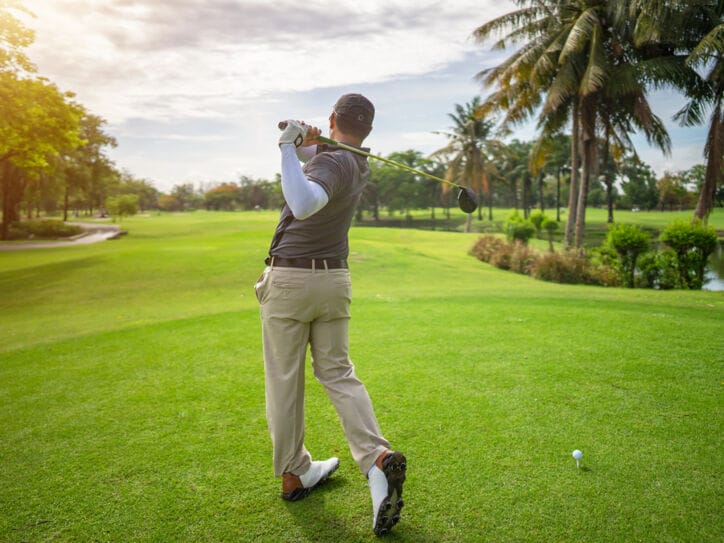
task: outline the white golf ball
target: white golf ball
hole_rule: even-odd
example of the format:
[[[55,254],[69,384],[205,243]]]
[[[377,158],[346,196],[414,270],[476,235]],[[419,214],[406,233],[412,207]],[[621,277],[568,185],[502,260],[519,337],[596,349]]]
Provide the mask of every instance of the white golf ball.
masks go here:
[[[580,450],[577,449],[573,451],[572,455],[574,459],[579,460],[582,458],[583,454]]]

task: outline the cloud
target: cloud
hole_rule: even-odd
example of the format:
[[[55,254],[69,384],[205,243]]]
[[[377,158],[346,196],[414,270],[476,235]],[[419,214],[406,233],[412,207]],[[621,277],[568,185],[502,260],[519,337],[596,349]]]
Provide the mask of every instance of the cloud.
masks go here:
[[[239,110],[246,103],[271,99],[275,94],[333,87],[346,84],[379,82],[399,77],[429,73],[460,58],[471,48],[469,12],[481,2],[387,1],[358,3],[322,2],[299,3],[282,0],[275,2],[220,0],[129,1],[58,0],[54,2],[26,0],[38,17],[29,23],[37,29],[37,41],[30,53],[42,72],[67,89],[77,92],[80,100],[92,110],[116,123],[139,115],[160,120],[182,116],[223,118]]]

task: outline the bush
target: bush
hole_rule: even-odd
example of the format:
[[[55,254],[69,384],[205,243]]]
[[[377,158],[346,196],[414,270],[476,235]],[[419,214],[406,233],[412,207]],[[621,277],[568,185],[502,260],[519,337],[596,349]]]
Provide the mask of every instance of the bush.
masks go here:
[[[552,253],[554,251],[553,244],[553,237],[555,233],[559,227],[559,223],[555,220],[544,217],[542,224],[543,229],[545,229],[548,235],[549,249]]]
[[[534,227],[537,235],[540,239],[541,235],[544,221],[546,220],[546,217],[542,211],[538,210],[533,210],[529,216],[529,220]]]
[[[680,280],[677,265],[676,255],[671,249],[661,251],[655,251],[646,253],[640,256],[638,267],[639,271],[635,279],[635,286],[639,288],[652,288],[666,290],[678,288],[683,288]]]
[[[483,262],[490,263],[493,255],[502,250],[502,249],[507,243],[498,237],[490,235],[486,235],[479,238],[478,240],[471,250],[471,254]]]
[[[494,266],[500,269],[507,270],[511,270],[511,262],[513,250],[513,244],[509,243],[504,243],[499,250],[492,254],[489,263]]]
[[[124,216],[131,216],[138,213],[138,205],[139,199],[137,195],[133,194],[122,194],[117,196],[106,198],[106,208],[115,221],[117,218],[120,222]]]
[[[505,222],[504,227],[506,235],[509,241],[519,241],[526,245],[535,233],[536,229],[532,222],[520,216],[517,211],[514,211]]]
[[[609,226],[608,232],[605,245],[614,250],[618,256],[618,263],[620,267],[625,286],[632,288],[634,287],[634,279],[636,268],[636,262],[640,254],[648,250],[652,236],[635,225],[615,224]]]
[[[663,230],[659,238],[663,242],[673,250],[676,256],[677,268],[680,282],[683,288],[701,289],[704,282],[704,274],[708,259],[717,246],[717,234],[713,227],[708,227],[699,221],[691,223],[679,220],[671,224]]]
[[[27,239],[53,239],[70,237],[82,233],[83,229],[75,225],[70,225],[58,220],[45,219],[38,221],[28,221],[16,222],[11,224],[8,232],[8,239],[12,240]]]
[[[529,275],[532,269],[539,258],[537,253],[524,244],[518,241],[513,244],[510,254],[509,267],[511,271],[521,274]]]
[[[616,286],[620,284],[620,276],[615,270],[608,266],[592,264],[583,254],[570,252],[568,253],[548,253],[540,257],[532,268],[530,273],[534,278],[554,282],[568,284],[583,284],[607,286]]]

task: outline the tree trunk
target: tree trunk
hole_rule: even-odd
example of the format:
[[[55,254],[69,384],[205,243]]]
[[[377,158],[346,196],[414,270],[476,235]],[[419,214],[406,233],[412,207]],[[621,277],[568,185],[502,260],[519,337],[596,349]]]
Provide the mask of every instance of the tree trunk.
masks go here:
[[[470,233],[472,229],[472,214],[468,213],[466,218],[465,229],[464,231],[467,233]]]
[[[560,178],[561,170],[562,169],[558,168],[557,173],[556,197],[556,221],[560,223]]]
[[[5,160],[0,171],[0,183],[1,191],[3,196],[2,201],[2,222],[0,226],[0,239],[8,239],[9,229],[10,224],[20,219],[18,208],[20,202],[25,188],[22,179],[22,175],[21,171],[12,165],[9,160]]]
[[[524,218],[529,218],[530,202],[530,186],[531,188],[530,174],[526,173],[523,180],[523,208]]]
[[[606,192],[608,215],[607,221],[610,225],[614,222],[613,201],[613,181],[610,170],[609,158],[610,134],[610,126],[607,120],[606,122],[606,132],[604,144],[604,155],[603,160],[604,176],[604,180],[606,187]]]
[[[64,194],[63,215],[63,221],[66,222],[68,218],[69,196],[69,189],[67,183],[65,186]]]
[[[581,106],[581,134],[583,142],[582,165],[581,181],[579,190],[577,208],[575,228],[575,247],[579,249],[583,246],[585,231],[585,216],[590,176],[594,166],[596,153],[595,122],[595,97],[589,95],[583,98]]]
[[[574,227],[577,214],[578,190],[578,179],[579,155],[578,151],[579,141],[579,112],[578,101],[574,100],[572,112],[571,161],[570,190],[568,208],[568,214],[564,240],[566,247],[570,247],[572,243],[574,235]]]
[[[712,116],[712,120],[707,139],[707,163],[704,182],[698,200],[694,215],[695,219],[706,221],[714,205],[714,199],[717,187],[721,183],[722,159],[724,152],[724,113],[721,107],[722,98],[720,95]]]
[[[539,174],[538,182],[538,186],[539,206],[541,213],[544,213],[545,209],[544,203],[543,190],[544,174],[542,170]]]

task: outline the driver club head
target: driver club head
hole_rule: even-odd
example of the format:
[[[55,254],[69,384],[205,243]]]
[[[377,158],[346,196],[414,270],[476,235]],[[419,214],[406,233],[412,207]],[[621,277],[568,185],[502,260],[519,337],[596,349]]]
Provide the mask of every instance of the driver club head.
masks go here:
[[[476,193],[471,189],[467,187],[460,187],[460,191],[458,195],[458,202],[460,209],[466,213],[473,213],[477,209],[478,205],[478,197]]]

